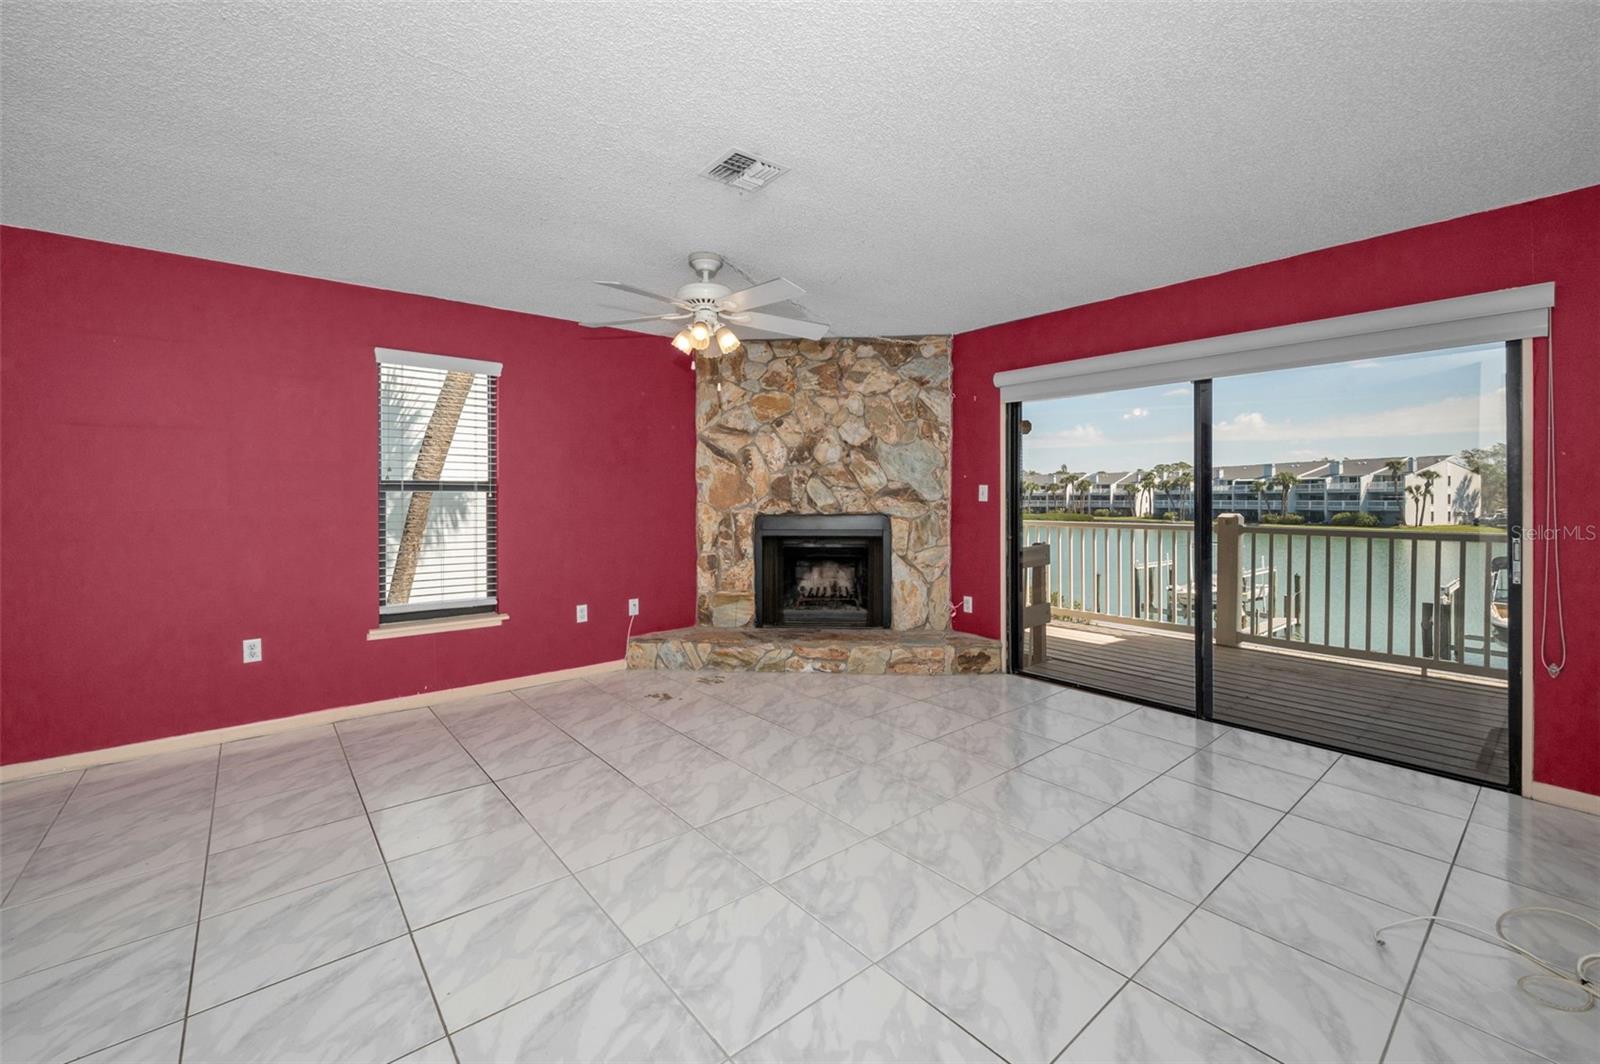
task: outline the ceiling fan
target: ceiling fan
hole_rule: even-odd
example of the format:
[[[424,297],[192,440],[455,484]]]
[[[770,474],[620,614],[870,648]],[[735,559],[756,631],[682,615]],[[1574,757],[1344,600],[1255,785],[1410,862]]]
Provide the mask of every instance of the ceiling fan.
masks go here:
[[[672,311],[652,316],[614,321],[581,323],[587,327],[600,328],[660,321],[689,321],[672,339],[672,345],[685,354],[708,350],[714,340],[720,353],[732,353],[741,343],[729,323],[771,333],[819,341],[827,333],[828,325],[802,319],[757,312],[757,308],[795,298],[806,290],[782,277],[737,291],[712,280],[725,263],[721,255],[710,252],[693,252],[687,261],[700,279],[681,286],[671,298],[621,282],[603,281],[597,283],[616,290],[643,296],[672,307]]]

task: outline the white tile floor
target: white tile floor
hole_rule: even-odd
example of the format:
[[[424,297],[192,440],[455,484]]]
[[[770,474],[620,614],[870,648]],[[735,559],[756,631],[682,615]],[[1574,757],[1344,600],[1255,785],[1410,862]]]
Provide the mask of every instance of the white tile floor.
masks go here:
[[[1406,929],[1375,946],[1375,925],[1435,910],[1482,925],[1511,904],[1551,904],[1600,917],[1600,820],[1459,784],[1016,678],[617,674],[38,779],[0,787],[0,1056],[6,1060],[195,1061],[934,1061],[1580,1061],[1600,1056],[1600,1009],[1574,1015],[1536,1007],[1514,989],[1525,962],[1455,931]],[[1600,948],[1531,926],[1553,952]]]

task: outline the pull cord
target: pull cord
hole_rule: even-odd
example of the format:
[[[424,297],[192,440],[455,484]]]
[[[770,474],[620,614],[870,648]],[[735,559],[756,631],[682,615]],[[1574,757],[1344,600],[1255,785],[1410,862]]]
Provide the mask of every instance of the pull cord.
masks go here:
[[[1560,554],[1561,530],[1559,523],[1557,500],[1557,436],[1556,432],[1554,334],[1552,313],[1550,325],[1547,331],[1545,472],[1544,549],[1542,573],[1542,612],[1540,626],[1540,661],[1551,679],[1558,677],[1566,666],[1568,650],[1564,619]],[[1549,652],[1548,631],[1553,604],[1560,654],[1553,659]]]

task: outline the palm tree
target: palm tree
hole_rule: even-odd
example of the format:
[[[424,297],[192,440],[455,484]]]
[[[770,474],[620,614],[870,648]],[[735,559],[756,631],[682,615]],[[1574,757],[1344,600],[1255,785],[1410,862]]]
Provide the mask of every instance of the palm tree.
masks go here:
[[[1068,495],[1075,481],[1076,475],[1069,471],[1069,467],[1063,463],[1055,475],[1055,482],[1061,497],[1061,508],[1064,513],[1068,508]]]
[[[1151,496],[1151,514],[1154,515],[1154,493],[1158,484],[1158,479],[1154,471],[1145,471],[1138,482],[1141,492]]]
[[[1479,477],[1478,501],[1482,511],[1491,514],[1506,507],[1507,470],[1507,447],[1503,441],[1486,448],[1471,448],[1461,452],[1462,459],[1472,473]]]
[[[1417,475],[1423,480],[1422,505],[1431,507],[1434,496],[1434,483],[1441,476],[1436,470],[1424,470]],[[1421,508],[1419,506],[1419,527],[1422,522]]]
[[[411,478],[417,481],[436,481],[441,474],[474,378],[473,373],[450,371],[446,375],[425,430]],[[432,491],[417,491],[411,494],[385,600],[389,605],[408,604],[428,522],[433,496]]]
[[[1193,517],[1193,503],[1192,490],[1195,478],[1192,470],[1184,463],[1183,471],[1178,474],[1174,481],[1174,486],[1180,494],[1180,516],[1186,503],[1190,512],[1190,516]]]
[[[1384,463],[1384,467],[1388,472],[1392,480],[1400,481],[1407,470],[1407,464],[1406,460],[1399,458],[1395,458],[1389,460]]]
[[[1415,526],[1421,527],[1423,518],[1423,501],[1426,489],[1419,485],[1412,485],[1406,489],[1406,495],[1417,505]]]
[[[1270,486],[1269,482],[1265,479],[1256,479],[1251,485],[1253,492],[1257,496],[1258,507],[1257,518],[1259,523],[1260,515],[1265,512],[1265,498]]]
[[[1285,470],[1279,472],[1272,478],[1272,482],[1281,490],[1282,506],[1282,513],[1287,517],[1291,491],[1299,481],[1298,476],[1290,471]]]

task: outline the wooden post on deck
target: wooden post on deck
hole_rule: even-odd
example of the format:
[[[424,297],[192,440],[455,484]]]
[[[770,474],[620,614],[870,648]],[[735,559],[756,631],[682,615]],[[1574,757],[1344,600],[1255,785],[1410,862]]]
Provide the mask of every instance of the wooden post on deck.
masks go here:
[[[1244,518],[1235,512],[1217,515],[1214,523],[1216,580],[1215,629],[1214,637],[1216,646],[1237,646],[1241,618],[1240,597],[1241,574],[1240,563],[1240,548]]]
[[[1045,661],[1047,627],[1051,619],[1051,606],[1048,595],[1048,569],[1050,549],[1047,543],[1038,543],[1022,548],[1020,564],[1027,577],[1026,581],[1019,581],[1019,592],[1023,597],[1021,605],[1021,626],[1029,637],[1022,656],[1025,665],[1038,665]]]

